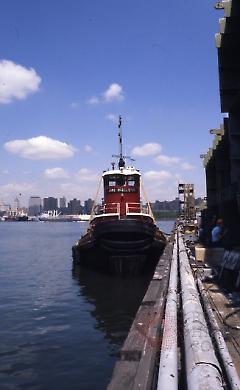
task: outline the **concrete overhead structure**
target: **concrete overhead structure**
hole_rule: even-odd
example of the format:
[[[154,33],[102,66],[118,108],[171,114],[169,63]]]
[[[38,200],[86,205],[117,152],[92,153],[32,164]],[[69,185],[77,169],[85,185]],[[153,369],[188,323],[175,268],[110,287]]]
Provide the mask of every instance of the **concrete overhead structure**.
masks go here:
[[[229,229],[229,236],[232,244],[236,244],[240,242],[240,231],[239,227],[240,211],[240,49],[240,0],[224,0],[216,3],[215,8],[224,11],[223,17],[219,19],[220,27],[220,32],[216,34],[215,39],[218,52],[219,81],[221,112],[227,114],[223,124],[221,124],[220,129],[213,129],[209,132],[214,135],[213,145],[203,157],[206,171],[207,199],[207,209],[208,219],[215,215],[218,217],[223,217]]]

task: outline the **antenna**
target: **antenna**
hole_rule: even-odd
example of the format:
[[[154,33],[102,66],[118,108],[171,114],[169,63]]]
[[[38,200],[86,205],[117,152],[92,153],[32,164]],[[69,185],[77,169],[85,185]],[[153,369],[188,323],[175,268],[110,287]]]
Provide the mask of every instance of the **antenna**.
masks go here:
[[[125,159],[130,159],[131,161],[135,161],[134,159],[129,156],[124,156],[123,153],[122,135],[122,119],[120,115],[119,118],[118,128],[119,146],[119,155],[112,155],[112,157],[120,158],[119,159],[118,165],[119,169],[124,168],[125,168]]]
[[[118,131],[119,142],[119,155],[121,159],[123,157],[122,152],[122,119],[120,115],[119,118],[119,122],[118,126],[119,132]]]
[[[120,115],[119,117],[119,122],[118,126],[119,132],[118,134],[119,138],[119,164],[118,162],[119,169],[124,168],[125,168],[125,162],[124,157],[122,151],[122,119]]]

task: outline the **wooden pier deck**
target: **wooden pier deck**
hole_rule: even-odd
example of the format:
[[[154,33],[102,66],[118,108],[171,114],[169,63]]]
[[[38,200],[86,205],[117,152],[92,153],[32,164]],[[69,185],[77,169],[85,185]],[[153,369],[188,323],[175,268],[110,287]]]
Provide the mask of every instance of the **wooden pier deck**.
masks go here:
[[[209,277],[212,273],[211,264],[196,261],[182,235],[175,231],[172,235],[164,252],[158,263],[152,279],[134,320],[124,344],[120,351],[119,361],[116,363],[111,380],[108,386],[107,390],[142,389],[147,390],[154,389],[163,390],[180,389],[197,390],[208,389],[213,390],[217,389],[240,390],[239,376],[240,372],[240,312],[240,292],[228,292],[220,287],[215,281],[209,281]],[[174,316],[168,312],[168,304],[171,309],[176,303],[177,318],[176,329],[174,323]],[[227,322],[226,318],[231,311],[233,314]]]
[[[142,388],[147,389],[151,388],[155,373],[156,358],[161,342],[160,338],[161,334],[161,328],[164,312],[165,302],[168,284],[173,244],[171,239],[158,263],[154,274],[147,291],[140,306],[124,344],[120,351],[120,359],[115,366],[111,382],[108,387],[108,390],[125,389],[137,389]]]

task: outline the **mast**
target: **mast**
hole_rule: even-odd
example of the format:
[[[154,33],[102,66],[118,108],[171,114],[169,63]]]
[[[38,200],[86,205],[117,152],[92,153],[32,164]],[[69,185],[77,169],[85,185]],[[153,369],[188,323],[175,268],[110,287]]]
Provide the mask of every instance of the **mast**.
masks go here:
[[[127,156],[123,155],[123,151],[122,134],[122,119],[120,115],[119,118],[118,129],[119,147],[119,154],[117,155],[112,155],[112,157],[120,158],[118,164],[119,170],[123,168],[125,168],[125,159],[129,159],[132,161],[136,161],[129,156]]]
[[[122,155],[122,125],[121,127],[122,123],[122,119],[120,115],[119,118],[119,122],[118,126],[119,132],[118,131],[119,143],[119,156],[120,158],[124,157]]]
[[[119,118],[118,131],[119,143],[119,161],[118,163],[119,169],[124,168],[125,168],[125,162],[123,154],[122,141],[122,119],[120,115]]]

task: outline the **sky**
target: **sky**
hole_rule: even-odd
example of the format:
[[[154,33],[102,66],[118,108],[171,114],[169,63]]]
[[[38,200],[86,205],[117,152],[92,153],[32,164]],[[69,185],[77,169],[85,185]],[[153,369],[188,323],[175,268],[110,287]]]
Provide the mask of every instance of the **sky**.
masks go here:
[[[102,172],[111,166],[112,154],[118,153],[117,116],[122,115],[124,153],[133,156],[135,168],[140,169],[149,200],[169,200],[177,197],[177,185],[179,181],[195,183],[196,196],[205,196],[205,176],[200,154],[205,153],[212,143],[212,137],[209,133],[209,128],[219,128],[222,118],[220,107],[217,54],[214,36],[219,30],[219,18],[224,16],[214,8],[215,1],[165,0],[40,0],[10,0],[1,3],[0,49],[0,199],[6,203],[12,203],[15,197],[19,196],[23,205],[27,205],[29,196],[66,196],[68,200],[75,197],[83,201],[89,197],[94,198]]]

